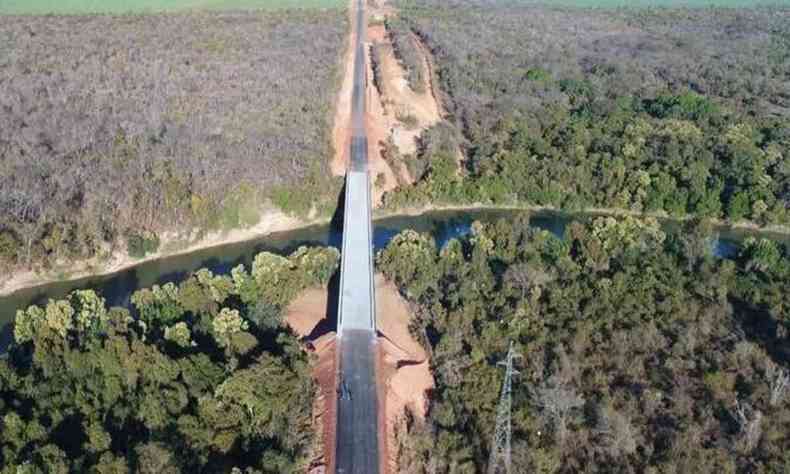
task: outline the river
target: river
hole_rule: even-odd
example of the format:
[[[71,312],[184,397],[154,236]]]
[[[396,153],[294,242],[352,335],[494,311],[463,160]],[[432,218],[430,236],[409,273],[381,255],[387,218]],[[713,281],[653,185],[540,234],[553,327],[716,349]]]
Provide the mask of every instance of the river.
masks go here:
[[[12,339],[11,323],[17,309],[63,297],[73,290],[91,288],[97,290],[107,301],[108,306],[128,306],[131,294],[138,289],[171,281],[180,281],[191,272],[205,267],[216,273],[227,273],[238,264],[250,265],[254,255],[264,250],[285,255],[302,245],[319,246],[329,245],[339,248],[341,243],[341,230],[329,223],[264,236],[253,240],[225,245],[146,262],[113,274],[52,283],[36,287],[20,290],[10,295],[0,298],[0,350],[4,350]],[[523,211],[503,210],[475,210],[471,211],[436,211],[416,216],[402,216],[377,219],[374,223],[374,246],[377,251],[386,246],[392,237],[404,229],[411,229],[432,234],[440,247],[451,238],[468,234],[473,221],[491,222],[501,218],[511,217]],[[534,227],[547,230],[559,236],[563,235],[566,225],[574,219],[586,219],[589,215],[573,215],[551,212],[532,212],[530,224]],[[719,230],[719,237],[715,244],[714,253],[723,258],[733,258],[737,253],[739,243],[751,232],[724,228]],[[679,225],[672,221],[664,221],[663,225],[668,232]],[[768,235],[768,237],[788,242],[788,236]]]

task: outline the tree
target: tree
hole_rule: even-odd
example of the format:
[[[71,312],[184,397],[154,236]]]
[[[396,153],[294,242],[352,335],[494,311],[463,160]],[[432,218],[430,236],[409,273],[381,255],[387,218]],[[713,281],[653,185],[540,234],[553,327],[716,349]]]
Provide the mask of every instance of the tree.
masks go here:
[[[509,267],[504,276],[505,280],[510,282],[516,288],[521,290],[522,298],[526,297],[527,290],[534,286],[539,287],[553,280],[555,277],[544,270],[528,263],[521,263]]]
[[[532,398],[533,402],[542,412],[547,423],[553,426],[561,445],[564,445],[567,435],[567,424],[575,410],[583,406],[585,402],[583,398],[576,393],[575,389],[560,382],[556,375],[545,382],[545,384],[535,389]]]
[[[762,238],[758,239],[750,237],[745,240],[741,251],[740,256],[746,263],[746,269],[755,269],[762,272],[768,272],[775,268],[779,263],[781,259],[780,249],[776,243],[770,240]]]
[[[305,274],[308,280],[308,285],[326,286],[338,267],[340,260],[340,254],[338,250],[333,247],[328,247],[322,248],[316,247],[310,248],[302,246],[288,258],[299,267],[301,272]]]
[[[282,307],[292,299],[301,288],[293,263],[286,257],[266,252],[262,252],[256,255],[252,266],[251,275],[256,282],[260,297],[265,299],[272,303]]]
[[[602,439],[612,456],[617,457],[623,455],[628,455],[634,453],[637,448],[637,436],[636,432],[627,416],[610,406],[599,406],[596,413],[596,422],[595,431]]]
[[[139,313],[141,318],[149,325],[162,324],[166,324],[179,318],[183,315],[184,311],[180,303],[179,289],[174,283],[170,282],[161,286],[155,285],[149,289],[141,289],[135,292],[131,297],[131,302],[136,308]]]
[[[13,233],[7,230],[0,231],[0,261],[4,261],[7,263],[15,263],[20,249],[19,243]]]
[[[759,441],[762,434],[762,420],[763,416],[761,411],[754,409],[749,403],[743,403],[740,400],[736,401],[735,410],[740,436],[740,448],[748,454],[755,449]]]
[[[683,232],[678,236],[681,242],[682,251],[688,263],[688,268],[690,272],[697,263],[709,257],[713,256],[714,243],[717,239],[717,234],[714,233],[711,222],[707,220],[692,220],[683,225]]]
[[[404,288],[409,296],[417,299],[431,288],[435,287],[437,278],[435,261],[437,256],[437,249],[432,237],[409,230],[405,230],[393,238],[387,247],[376,256],[376,264],[386,276]]]
[[[341,183],[327,172],[327,164],[314,158],[332,153],[325,111],[333,102],[334,64],[344,45],[346,17],[339,11],[268,11],[265,24],[255,24],[261,13],[250,12],[221,24],[207,25],[202,15],[182,15],[184,22],[174,29],[161,17],[148,22],[105,17],[87,19],[86,27],[71,33],[80,39],[66,38],[72,19],[55,16],[31,16],[20,22],[3,21],[4,45],[17,52],[0,74],[3,89],[0,99],[0,154],[3,164],[0,174],[0,230],[11,230],[20,243],[15,264],[34,265],[101,257],[122,242],[133,255],[142,256],[156,250],[157,235],[184,235],[196,229],[201,232],[248,225],[259,220],[264,200],[276,194],[276,188],[284,189],[286,212],[308,212],[313,207],[323,212],[336,199]],[[140,57],[121,68],[108,67],[115,59],[100,54],[97,39],[140,34]],[[174,103],[186,84],[215,105],[198,116],[195,102]],[[265,41],[285,22],[294,28],[277,34],[292,46],[278,42],[256,51],[247,40]],[[52,57],[45,74],[25,66],[44,51]],[[240,88],[241,95],[230,96],[217,93],[220,87],[247,84],[254,79],[262,88]],[[220,68],[214,76],[203,76],[195,65],[209,56]],[[54,33],[31,44],[29,33],[51,28]],[[255,57],[257,61],[233,72],[238,57]],[[303,58],[298,64],[286,60],[284,50]],[[212,41],[203,41],[201,32],[209,32]],[[174,46],[162,53],[161,44]],[[276,84],[288,84],[275,93]],[[282,116],[274,112],[284,106]],[[303,40],[309,30],[310,41]]]
[[[264,329],[271,329],[279,327],[282,323],[282,312],[280,308],[264,300],[258,300],[251,308],[248,318],[258,327]]]
[[[737,192],[731,198],[728,207],[727,216],[733,221],[738,221],[748,216],[751,209],[749,195],[744,192]]]
[[[227,308],[222,308],[218,315],[212,321],[214,335],[218,344],[222,347],[230,346],[231,338],[234,334],[244,331],[248,328],[248,323],[241,318],[238,310],[234,310]]]
[[[185,322],[183,321],[176,323],[172,326],[165,328],[164,334],[164,338],[183,348],[187,348],[195,344],[191,338],[191,333],[189,328]]]
[[[790,390],[790,374],[784,369],[769,361],[767,365],[766,373],[765,373],[770,389],[770,406],[776,406],[784,400]]]
[[[287,328],[276,326],[257,329],[241,317],[253,309],[230,295],[235,289],[232,279],[198,270],[186,286],[167,285],[137,292],[132,300],[146,319],[134,320],[125,308],[106,309],[105,300],[90,290],[76,290],[63,299],[49,301],[45,307],[33,306],[19,311],[15,326],[15,340],[8,358],[0,361],[0,454],[4,466],[23,472],[93,472],[97,473],[209,471],[257,458],[263,471],[292,472],[304,469],[312,438],[311,411],[314,395],[307,355]],[[217,304],[216,300],[226,300],[215,316],[203,311],[204,304]],[[261,348],[255,334],[264,329],[271,339]],[[121,442],[129,454],[128,460],[114,452]],[[191,291],[200,293],[200,304],[189,304]],[[245,280],[251,277],[240,269],[235,277]],[[291,269],[295,274],[304,270],[298,264]]]
[[[380,254],[399,287],[416,310],[409,329],[427,344],[436,378],[424,429],[413,426],[400,446],[402,465],[419,473],[430,467],[440,473],[483,471],[488,454],[485,440],[491,439],[493,424],[477,421],[492,418],[497,404],[490,362],[506,340],[515,340],[526,350],[518,387],[513,392],[513,458],[522,472],[670,470],[702,473],[713,469],[734,473],[760,463],[771,468],[784,466],[784,424],[790,414],[779,353],[762,349],[781,347],[785,335],[781,329],[762,331],[759,340],[754,339],[754,323],[769,318],[781,328],[786,314],[787,249],[777,244],[775,264],[765,274],[750,266],[758,240],[747,246],[737,262],[711,256],[711,229],[709,223],[694,220],[664,232],[656,223],[620,218],[568,223],[564,243],[536,229],[526,229],[512,216],[492,224],[475,225],[474,234],[449,241],[437,256],[428,252],[438,273],[435,286],[422,293],[407,291],[427,273],[425,253],[404,251],[404,241],[395,241]],[[742,398],[730,417],[714,416],[735,398]]]
[[[136,461],[136,470],[142,474],[178,474],[182,471],[176,460],[175,455],[162,443],[152,442],[140,445],[135,449]]]
[[[92,474],[127,474],[129,471],[127,461],[124,457],[116,456],[109,452],[105,452],[101,456],[97,464],[92,468]]]
[[[30,267],[32,260],[32,251],[33,245],[45,223],[45,196],[38,190],[29,185],[29,190],[14,190],[5,195],[3,202],[0,202],[0,207],[6,210],[7,214],[11,219],[11,223],[15,226],[19,235],[23,237],[25,250],[25,264]],[[33,179],[26,173],[20,176],[27,176],[29,181]]]

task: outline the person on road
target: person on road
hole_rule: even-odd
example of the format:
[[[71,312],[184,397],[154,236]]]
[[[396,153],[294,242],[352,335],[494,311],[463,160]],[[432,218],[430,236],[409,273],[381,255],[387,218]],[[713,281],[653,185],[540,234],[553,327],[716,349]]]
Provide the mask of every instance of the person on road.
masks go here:
[[[341,378],[341,381],[338,387],[338,391],[340,395],[340,399],[343,400],[350,400],[352,399],[351,394],[351,392],[345,380]]]

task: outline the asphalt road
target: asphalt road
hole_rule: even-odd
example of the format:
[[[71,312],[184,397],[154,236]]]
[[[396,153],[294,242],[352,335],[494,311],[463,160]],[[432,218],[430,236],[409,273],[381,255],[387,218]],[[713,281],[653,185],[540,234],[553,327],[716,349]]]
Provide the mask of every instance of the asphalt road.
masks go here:
[[[341,474],[374,474],[379,472],[379,463],[377,405],[377,393],[375,381],[375,340],[369,330],[346,330],[342,336],[340,358],[341,374],[338,381],[339,392],[338,399],[336,443],[336,473]]]
[[[352,96],[352,138],[366,138],[364,122],[366,82],[365,51],[365,31],[366,25],[364,9],[364,0],[359,0],[357,7],[356,30],[356,38],[354,44],[355,51],[354,64],[354,76]]]
[[[337,474],[377,474],[379,470],[378,421],[378,401],[375,372],[376,358],[375,317],[375,303],[373,281],[372,229],[371,216],[370,181],[368,171],[368,147],[365,125],[366,68],[365,59],[365,27],[364,0],[359,0],[357,8],[352,107],[352,134],[349,169],[347,170],[338,322],[339,352],[335,466]]]

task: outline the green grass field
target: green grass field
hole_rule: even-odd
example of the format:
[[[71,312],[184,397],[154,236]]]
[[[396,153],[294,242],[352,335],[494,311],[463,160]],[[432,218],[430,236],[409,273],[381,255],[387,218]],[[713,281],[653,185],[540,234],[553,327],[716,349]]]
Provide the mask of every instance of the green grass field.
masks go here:
[[[73,14],[96,13],[140,13],[170,11],[209,10],[228,10],[269,9],[296,8],[321,8],[342,6],[346,4],[346,0],[0,0],[0,14]]]

